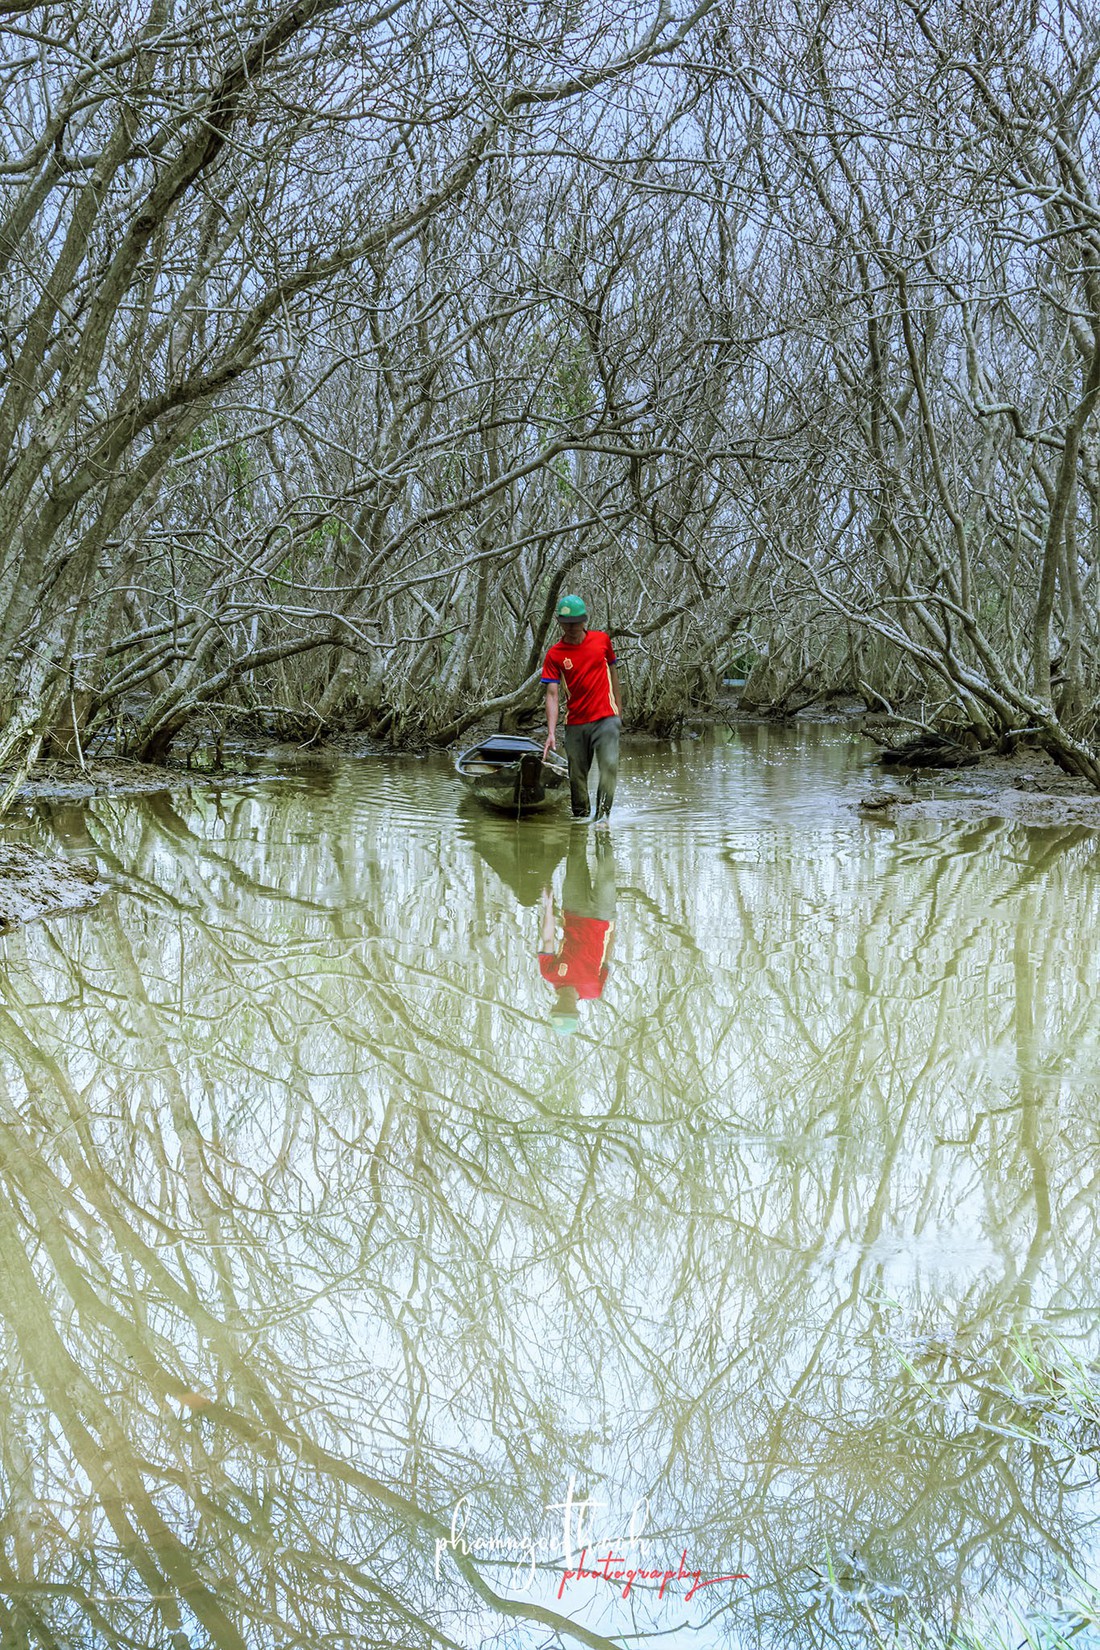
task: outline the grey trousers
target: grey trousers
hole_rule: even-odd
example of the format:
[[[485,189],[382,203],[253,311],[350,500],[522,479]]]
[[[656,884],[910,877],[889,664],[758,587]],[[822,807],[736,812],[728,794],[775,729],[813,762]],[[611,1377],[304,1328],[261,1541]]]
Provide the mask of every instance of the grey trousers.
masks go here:
[[[572,812],[574,817],[588,817],[590,810],[588,780],[593,761],[597,762],[599,772],[596,802],[596,818],[606,818],[610,811],[617,781],[621,717],[611,716],[589,723],[567,726],[564,739],[569,768]]]
[[[617,902],[616,865],[610,833],[597,835],[595,839],[596,865],[593,877],[588,858],[589,833],[571,833],[562,892],[562,906],[567,920],[572,915],[614,923]]]

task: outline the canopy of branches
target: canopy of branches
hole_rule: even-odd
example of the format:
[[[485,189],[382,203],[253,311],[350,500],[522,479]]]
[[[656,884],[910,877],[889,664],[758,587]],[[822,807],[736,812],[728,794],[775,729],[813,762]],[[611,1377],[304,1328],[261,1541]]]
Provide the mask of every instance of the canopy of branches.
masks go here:
[[[780,707],[828,688],[912,699],[992,740],[1030,728],[1068,765],[1095,779],[1100,473],[1093,415],[1100,390],[1099,34],[1085,11],[981,0],[710,2],[679,14],[650,3],[367,5],[356,0],[117,6],[5,6],[0,145],[0,544],[0,762],[32,760],[46,737],[161,756],[191,717],[250,714],[285,727],[361,726],[398,741],[450,738],[484,713],[527,707],[556,595],[569,581],[618,635],[635,720],[661,726],[691,698],[705,703],[735,653],[757,661],[751,693]]]

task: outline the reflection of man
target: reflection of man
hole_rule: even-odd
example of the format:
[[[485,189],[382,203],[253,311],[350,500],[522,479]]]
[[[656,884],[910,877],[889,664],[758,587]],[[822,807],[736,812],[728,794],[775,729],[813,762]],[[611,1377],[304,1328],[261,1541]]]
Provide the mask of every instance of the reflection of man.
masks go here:
[[[596,803],[596,818],[603,821],[610,813],[617,779],[622,697],[613,647],[608,633],[587,628],[586,605],[578,595],[566,595],[558,602],[557,615],[563,637],[547,651],[541,676],[545,686],[548,733],[543,754],[556,747],[559,709],[559,683],[564,681],[568,699],[565,745],[570,777],[572,814],[576,819],[589,817],[589,776],[594,761],[599,769]]]
[[[578,1002],[600,998],[608,975],[608,962],[613,938],[616,903],[615,863],[610,837],[596,837],[596,867],[591,875],[585,838],[574,838],[569,847],[562,898],[563,932],[560,947],[554,951],[556,924],[551,890],[544,890],[541,943],[539,963],[541,975],[555,988],[555,1000],[550,1011],[551,1025],[565,1035],[577,1030],[579,1023]]]

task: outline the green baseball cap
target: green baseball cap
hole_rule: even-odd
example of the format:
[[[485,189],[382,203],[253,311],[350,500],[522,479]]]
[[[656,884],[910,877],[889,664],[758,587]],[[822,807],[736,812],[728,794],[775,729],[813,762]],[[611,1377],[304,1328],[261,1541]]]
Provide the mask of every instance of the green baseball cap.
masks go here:
[[[586,609],[583,599],[575,594],[567,594],[560,599],[557,608],[557,617],[565,619],[584,619],[587,615]]]

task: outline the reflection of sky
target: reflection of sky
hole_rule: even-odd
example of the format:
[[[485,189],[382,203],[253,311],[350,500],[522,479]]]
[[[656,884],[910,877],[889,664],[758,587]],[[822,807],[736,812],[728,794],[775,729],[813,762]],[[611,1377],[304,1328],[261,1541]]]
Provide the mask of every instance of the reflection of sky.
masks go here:
[[[934,1619],[955,1600],[1052,1598],[1056,1546],[1085,1555],[1097,1509],[1087,1481],[1058,1483],[1067,1450],[1088,1441],[1088,1418],[1064,1394],[1048,1401],[1011,1350],[1022,1333],[1056,1335],[1083,1354],[1092,1308],[1096,925],[1092,837],[987,826],[869,825],[851,807],[869,783],[861,749],[835,727],[746,731],[727,743],[627,747],[613,839],[618,893],[610,980],[571,1040],[555,1037],[536,960],[540,914],[500,877],[501,829],[518,831],[560,896],[565,861],[551,824],[469,820],[444,762],[342,762],[299,778],[44,814],[38,828],[116,870],[120,892],[92,917],[28,930],[7,941],[4,1002],[88,1108],[96,1150],[137,1207],[159,1208],[204,1299],[219,1300],[219,1254],[234,1276],[258,1367],[295,1392],[295,1411],[350,1457],[405,1485],[415,1456],[420,1497],[444,1517],[467,1489],[487,1528],[530,1531],[573,1472],[619,1509],[648,1494],[663,1553],[753,1577],[722,1596],[729,1631],[794,1645],[826,1555],[856,1546],[880,1608],[910,1590]],[[182,1358],[214,1383],[219,1359],[174,1305],[159,1311]],[[198,1139],[211,1202],[234,1216],[217,1238],[185,1167]],[[410,1559],[431,1595],[431,1541],[417,1532]],[[1017,1390],[1042,1443],[1027,1444],[1005,1392]],[[1006,1511],[1004,1475],[1017,1480],[1034,1525]],[[592,1609],[602,1631],[626,1631],[600,1587]],[[679,1617],[663,1604],[651,1623],[665,1634]]]

